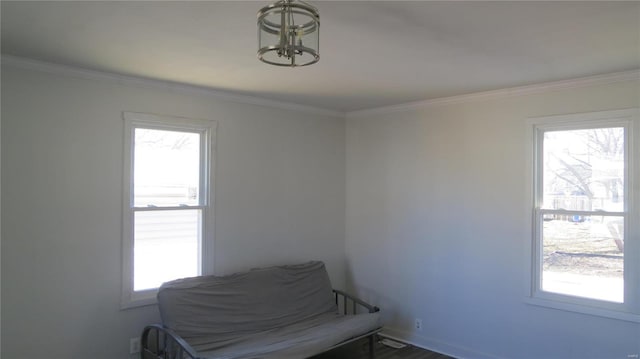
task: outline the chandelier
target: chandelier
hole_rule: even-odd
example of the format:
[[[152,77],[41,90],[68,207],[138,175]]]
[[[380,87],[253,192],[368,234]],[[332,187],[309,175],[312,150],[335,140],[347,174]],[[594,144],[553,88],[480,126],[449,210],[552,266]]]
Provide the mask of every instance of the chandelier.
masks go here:
[[[271,65],[294,67],[310,65],[319,61],[319,14],[316,8],[300,0],[280,0],[261,9],[257,14],[258,38],[259,47],[257,55],[260,60]]]

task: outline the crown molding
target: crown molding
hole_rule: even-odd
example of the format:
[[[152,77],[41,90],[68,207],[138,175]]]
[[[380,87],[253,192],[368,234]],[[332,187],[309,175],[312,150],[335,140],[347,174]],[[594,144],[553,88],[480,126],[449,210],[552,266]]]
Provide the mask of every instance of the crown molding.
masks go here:
[[[152,88],[170,90],[207,96],[222,100],[236,103],[260,106],[301,112],[309,114],[344,118],[344,112],[268,99],[252,96],[240,95],[205,87],[174,82],[121,74],[47,62],[17,56],[1,54],[0,59],[3,66],[10,66],[18,68],[86,79],[116,82],[124,84]]]
[[[88,79],[109,81],[151,88],[170,90],[201,95],[235,103],[253,105],[300,112],[309,114],[343,118],[359,118],[431,107],[494,99],[527,95],[559,90],[610,84],[614,83],[640,80],[640,69],[585,77],[488,91],[418,101],[395,105],[346,112],[273,100],[252,96],[240,95],[200,86],[114,73],[46,62],[17,56],[2,54],[0,58],[1,64],[19,68]]]
[[[636,81],[640,80],[640,69],[635,70],[605,74],[572,79],[515,87],[474,93],[412,102],[396,105],[353,111],[344,113],[346,118],[360,118],[368,116],[379,115],[430,107],[502,98],[528,95],[560,90],[610,84],[629,81]]]

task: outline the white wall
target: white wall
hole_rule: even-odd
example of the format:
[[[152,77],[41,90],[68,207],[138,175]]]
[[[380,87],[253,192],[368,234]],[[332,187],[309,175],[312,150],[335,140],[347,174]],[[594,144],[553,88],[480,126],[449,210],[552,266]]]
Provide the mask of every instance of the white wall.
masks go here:
[[[156,306],[121,311],[121,234],[123,131],[122,111],[145,112],[195,118],[218,120],[215,202],[216,221],[215,266],[218,275],[258,266],[320,259],[326,262],[335,288],[344,286],[344,257],[345,139],[343,118],[228,102],[204,95],[109,81],[92,80],[3,66],[2,71],[2,295],[2,358],[127,358],[129,337],[138,336],[145,325],[160,321]]]
[[[525,119],[529,117],[639,106],[640,84],[631,82],[410,110],[348,119],[345,140],[344,119],[229,102],[203,95],[115,82],[91,80],[2,66],[2,214],[2,357],[7,358],[128,358],[128,338],[138,335],[143,326],[159,320],[156,306],[120,311],[121,264],[122,110],[219,120],[216,171],[216,271],[221,275],[253,266],[318,259],[326,261],[335,287],[344,287],[345,279],[364,298],[383,308],[388,333],[461,357],[548,358],[622,358],[640,352],[640,328],[638,324],[525,305],[526,255],[529,244]],[[423,318],[424,329],[419,333],[412,330],[413,318]],[[347,200],[345,265],[345,194]]]
[[[462,357],[541,358],[621,358],[640,353],[640,324],[526,305],[527,255],[531,242],[529,190],[526,186],[528,169],[525,122],[528,117],[635,107],[640,104],[640,85],[636,81],[496,99],[410,109],[391,113],[347,118],[347,218],[346,229],[347,279],[359,294],[382,308],[387,322],[386,332],[421,345]],[[413,331],[413,318],[423,318],[423,331]]]

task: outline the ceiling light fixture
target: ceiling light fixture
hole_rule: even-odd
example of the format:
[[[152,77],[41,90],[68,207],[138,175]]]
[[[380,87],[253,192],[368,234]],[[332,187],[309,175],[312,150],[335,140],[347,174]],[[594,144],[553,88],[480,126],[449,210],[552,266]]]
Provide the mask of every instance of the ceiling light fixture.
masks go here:
[[[271,65],[294,67],[310,65],[319,61],[319,14],[316,8],[300,0],[280,0],[261,9],[257,14],[258,36],[259,47],[257,55],[260,60]]]

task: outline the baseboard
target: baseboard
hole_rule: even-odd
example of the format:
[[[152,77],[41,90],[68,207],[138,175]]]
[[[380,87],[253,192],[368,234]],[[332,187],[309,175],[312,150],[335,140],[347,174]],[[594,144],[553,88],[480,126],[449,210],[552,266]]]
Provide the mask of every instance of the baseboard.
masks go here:
[[[480,352],[463,347],[454,345],[437,340],[394,328],[390,328],[385,326],[379,335],[394,340],[410,344],[417,347],[460,359],[470,358],[477,359],[483,358],[490,359],[500,359],[500,357],[490,354]]]

